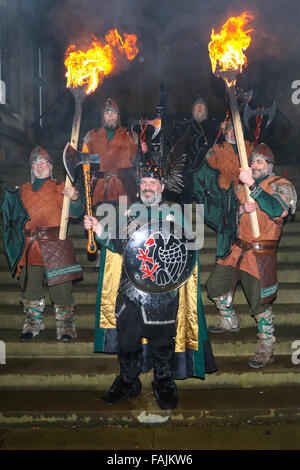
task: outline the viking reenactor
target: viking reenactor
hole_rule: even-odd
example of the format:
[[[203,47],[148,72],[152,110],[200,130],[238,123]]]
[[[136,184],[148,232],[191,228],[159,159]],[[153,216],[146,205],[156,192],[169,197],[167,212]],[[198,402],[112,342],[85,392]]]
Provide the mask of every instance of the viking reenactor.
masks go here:
[[[58,183],[52,176],[52,159],[44,148],[37,146],[32,151],[29,158],[31,181],[24,184],[19,189],[11,191],[6,188],[6,195],[2,206],[4,218],[4,238],[8,260],[10,264],[20,281],[21,293],[21,299],[26,317],[21,336],[21,341],[30,341],[46,328],[43,321],[43,313],[45,306],[45,297],[44,280],[48,285],[50,298],[53,304],[56,320],[57,341],[69,341],[75,339],[77,335],[74,320],[75,301],[72,292],[73,288],[72,281],[82,279],[82,269],[78,263],[72,241],[69,236],[64,240],[59,240],[59,232],[63,200],[64,195],[70,198],[70,216],[76,218],[82,216],[84,208],[77,190],[72,186],[65,188],[65,183]]]
[[[206,157],[207,161],[210,166],[219,170],[218,182],[220,187],[226,190],[228,190],[232,182],[235,189],[239,183],[239,169],[240,165],[238,152],[234,130],[232,120],[228,118],[224,130],[224,142],[216,143],[208,153]],[[253,149],[252,143],[248,141],[245,141],[247,154],[249,157]]]
[[[206,372],[214,372],[216,369],[202,309],[197,251],[188,252],[185,245],[171,229],[164,236],[165,223],[174,221],[174,226],[182,226],[182,214],[179,206],[171,213],[162,211],[162,193],[168,182],[159,166],[154,161],[145,163],[140,169],[138,179],[141,203],[132,205],[126,211],[124,229],[129,236],[113,238],[110,229],[106,230],[96,218],[85,216],[85,228],[94,230],[98,243],[102,245],[97,296],[96,315],[95,352],[117,353],[120,366],[120,373],[115,380],[104,400],[109,405],[139,394],[141,390],[140,373],[154,369],[153,390],[159,406],[163,409],[174,409],[177,404],[177,395],[176,378],[199,377],[204,378]],[[142,206],[145,210],[146,218],[140,217]]]
[[[126,128],[121,125],[120,114],[120,110],[116,102],[109,98],[105,101],[102,113],[102,127],[95,129],[89,131],[84,138],[84,142],[83,151],[87,151],[92,154],[98,154],[100,158],[99,172],[94,173],[93,178],[92,202],[93,206],[105,202],[118,202],[120,196],[128,196],[129,201],[136,200],[136,185],[135,187],[136,175],[135,161],[137,150],[137,135],[134,133],[131,135]]]
[[[275,342],[272,303],[277,295],[278,287],[276,261],[276,254],[280,236],[282,231],[283,219],[290,211],[294,214],[296,207],[297,195],[294,187],[287,179],[274,175],[274,155],[267,145],[261,143],[252,150],[249,160],[249,169],[240,169],[239,178],[242,183],[235,188],[239,203],[238,237],[232,243],[231,253],[223,259],[218,259],[216,264],[206,284],[208,295],[215,303],[219,313],[219,322],[215,325],[210,325],[209,330],[213,333],[238,332],[240,328],[240,319],[232,304],[236,284],[239,280],[250,307],[251,314],[256,322],[258,339],[254,356],[249,359],[248,365],[254,368],[260,368],[274,361],[273,351]],[[257,212],[260,234],[258,238],[253,237],[250,219],[250,213]],[[245,185],[251,190],[250,195],[255,202],[247,202],[246,197]]]
[[[208,115],[208,106],[205,99],[198,95],[192,104],[191,116],[181,121],[176,122],[169,138],[169,144],[171,148],[183,139],[185,142],[187,157],[184,174],[184,188],[178,201],[174,194],[172,195],[175,201],[185,204],[192,203],[193,183],[193,172],[199,168],[207,153],[214,144],[221,124],[215,119]]]

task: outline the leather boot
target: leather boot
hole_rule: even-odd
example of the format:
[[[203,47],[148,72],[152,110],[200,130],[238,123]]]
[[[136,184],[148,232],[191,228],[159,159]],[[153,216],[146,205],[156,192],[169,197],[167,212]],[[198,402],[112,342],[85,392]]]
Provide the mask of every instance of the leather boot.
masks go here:
[[[103,397],[103,401],[107,404],[111,404],[118,403],[128,398],[136,397],[141,391],[142,386],[138,377],[142,369],[142,349],[133,352],[125,351],[118,351],[118,357],[120,365],[120,374],[114,381],[107,394]]]
[[[211,325],[208,327],[209,331],[213,333],[234,332],[238,332],[240,329],[239,325],[240,321],[240,317],[236,313],[233,307],[226,307],[227,294],[211,299],[215,302],[216,306],[219,311],[219,319],[217,325]]]
[[[29,301],[30,300],[22,299],[21,301],[23,305],[23,309],[26,316],[25,322],[23,326],[22,333],[20,339],[25,342],[28,341],[32,341],[39,333],[45,329],[43,321],[43,313],[45,306],[45,298],[41,298],[41,299]]]

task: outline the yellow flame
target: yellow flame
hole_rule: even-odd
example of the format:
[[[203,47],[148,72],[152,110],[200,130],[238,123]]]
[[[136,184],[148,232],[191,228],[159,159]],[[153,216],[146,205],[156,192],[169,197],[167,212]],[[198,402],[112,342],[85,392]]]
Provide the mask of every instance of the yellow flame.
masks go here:
[[[208,46],[209,54],[212,66],[213,73],[217,70],[222,71],[235,70],[241,73],[243,66],[247,65],[247,59],[244,52],[250,45],[251,39],[250,33],[252,30],[246,30],[244,29],[247,24],[253,18],[249,13],[245,12],[237,17],[230,17],[222,27],[220,32],[216,34],[213,29],[211,35],[211,40]]]
[[[137,37],[133,34],[124,33],[124,41],[116,29],[109,32],[106,36],[106,40],[107,44],[103,45],[100,41],[94,38],[89,46],[82,49],[77,49],[75,45],[70,45],[66,51],[65,60],[67,87],[72,87],[85,86],[85,92],[88,94],[94,91],[103,81],[104,77],[110,74],[116,66],[117,60],[117,56],[115,53],[115,49],[119,50],[121,53],[125,53],[128,60],[133,60],[139,51],[136,45]]]

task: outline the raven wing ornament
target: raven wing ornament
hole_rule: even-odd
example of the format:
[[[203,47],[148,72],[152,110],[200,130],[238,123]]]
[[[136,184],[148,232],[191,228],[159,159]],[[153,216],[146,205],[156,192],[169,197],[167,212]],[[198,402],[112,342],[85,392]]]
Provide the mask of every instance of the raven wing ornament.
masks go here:
[[[181,193],[183,186],[183,177],[185,165],[188,156],[187,149],[187,143],[190,137],[188,131],[171,149],[166,158],[165,169],[164,167],[166,189],[172,192]]]

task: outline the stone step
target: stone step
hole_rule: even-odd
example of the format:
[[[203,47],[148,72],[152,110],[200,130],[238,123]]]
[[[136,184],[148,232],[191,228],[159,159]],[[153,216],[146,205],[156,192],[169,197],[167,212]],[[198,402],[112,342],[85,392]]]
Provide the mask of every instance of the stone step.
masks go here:
[[[229,442],[224,443],[224,433],[230,424],[236,425],[238,434],[242,433],[243,425],[263,425],[292,423],[299,422],[300,412],[299,385],[287,387],[229,388],[205,388],[194,390],[179,388],[177,409],[170,411],[162,411],[158,407],[152,391],[143,389],[138,397],[113,406],[108,406],[100,399],[107,391],[100,389],[86,391],[70,390],[63,391],[31,390],[22,390],[21,393],[15,390],[0,391],[1,410],[0,415],[0,426],[7,428],[30,426],[38,430],[40,426],[48,426],[44,439],[49,440],[49,433],[54,425],[61,427],[68,427],[66,432],[77,431],[69,427],[81,428],[80,441],[80,448],[92,448],[91,435],[86,435],[88,427],[97,426],[96,441],[101,436],[99,426],[125,426],[131,428],[126,430],[125,449],[129,448],[128,438],[134,437],[135,448],[146,449],[142,444],[137,434],[150,429],[151,425],[141,429],[140,424],[172,424],[173,440],[178,432],[178,425],[184,425],[184,434],[192,430],[185,425],[201,425],[194,430],[195,446],[199,439],[199,433],[204,426],[203,442],[207,443],[207,430],[204,425],[214,425],[211,431],[214,444],[206,448],[216,448],[215,425],[222,425],[222,438],[224,445],[220,448],[228,450]],[[114,435],[103,449],[122,449],[122,444],[118,439],[118,446],[112,447],[112,439],[119,428],[115,427]],[[186,447],[182,447],[182,434],[175,439],[181,441],[181,446],[174,448],[183,449],[199,448],[191,445],[190,436]],[[168,429],[160,427],[160,446],[165,439]],[[270,449],[271,443],[269,441],[259,444],[266,449]],[[260,436],[270,437],[265,429],[260,429]],[[135,425],[139,427],[133,436],[128,434]],[[298,449],[296,437],[290,449]],[[62,434],[56,444],[62,448]],[[26,440],[21,447],[25,449],[38,447],[28,447]],[[168,440],[167,447],[152,447],[170,449],[172,444]],[[144,445],[149,441],[151,436],[144,436]],[[245,449],[245,444],[238,448],[233,442],[233,448]],[[252,449],[258,449],[257,439]],[[47,449],[52,445],[47,441]],[[272,432],[272,445],[275,450]],[[85,438],[83,443],[82,427]],[[284,401],[282,397],[289,397]],[[282,445],[281,449],[288,448]]]
[[[14,336],[19,337],[19,332],[22,328],[25,317],[22,308],[20,304],[12,305],[6,305],[0,304],[0,321],[1,329],[17,330]],[[300,303],[286,304],[282,304],[275,302],[272,306],[275,319],[275,326],[300,326]],[[91,304],[82,304],[77,306],[75,314],[76,325],[78,332],[85,329],[90,330],[94,330],[95,324],[95,305]],[[254,326],[254,321],[249,312],[248,304],[235,304],[235,310],[241,317],[241,327],[245,328]],[[207,324],[210,325],[216,323],[218,316],[215,306],[212,301],[210,304],[205,305],[205,315]],[[47,304],[45,309],[44,318],[46,328],[51,330],[55,328],[55,318],[51,305]],[[0,337],[1,340],[1,332]]]
[[[279,284],[279,290],[277,298],[278,303],[286,304],[284,303],[291,304],[299,302],[300,283],[294,282],[287,283],[286,281]],[[74,294],[76,305],[85,304],[95,304],[96,300],[96,286],[86,285],[79,283],[74,287]],[[20,295],[15,284],[2,285],[0,293],[0,297],[2,305],[18,305],[19,295]],[[244,295],[240,287],[238,285],[234,299],[234,304],[245,304],[246,302]],[[210,304],[212,302],[207,297],[205,288],[202,284],[202,301],[204,305]],[[48,304],[49,302],[48,292],[45,297]]]
[[[28,358],[8,359],[7,363],[0,365],[0,391],[11,390],[33,390],[37,391],[46,390],[56,391],[69,390],[108,390],[119,371],[117,358],[113,355],[106,357],[101,354],[92,359],[80,358]],[[177,381],[178,388],[197,390],[216,388],[234,388],[245,387],[249,388],[270,386],[274,387],[281,386],[286,387],[300,385],[299,365],[294,365],[291,360],[291,354],[286,355],[278,355],[273,363],[262,369],[252,369],[247,364],[247,357],[234,356],[218,357],[217,362],[218,372],[211,374],[207,374],[205,380],[192,378]],[[150,390],[154,374],[150,372],[141,375],[141,381],[145,390]]]
[[[6,343],[6,351],[7,363],[13,358],[72,358],[79,358],[94,359],[95,356],[93,346],[94,337],[93,330],[82,330],[78,331],[78,339],[69,343],[57,342],[55,328],[51,329],[46,329],[33,341],[26,343],[19,340],[20,332],[15,330],[8,330],[2,329],[0,335],[0,339]],[[215,357],[224,357],[226,356],[239,357],[252,355],[257,341],[256,332],[256,328],[253,324],[253,328],[242,328],[238,333],[210,334],[210,339]],[[276,355],[292,355],[293,351],[292,345],[294,341],[300,340],[300,326],[276,326]]]

